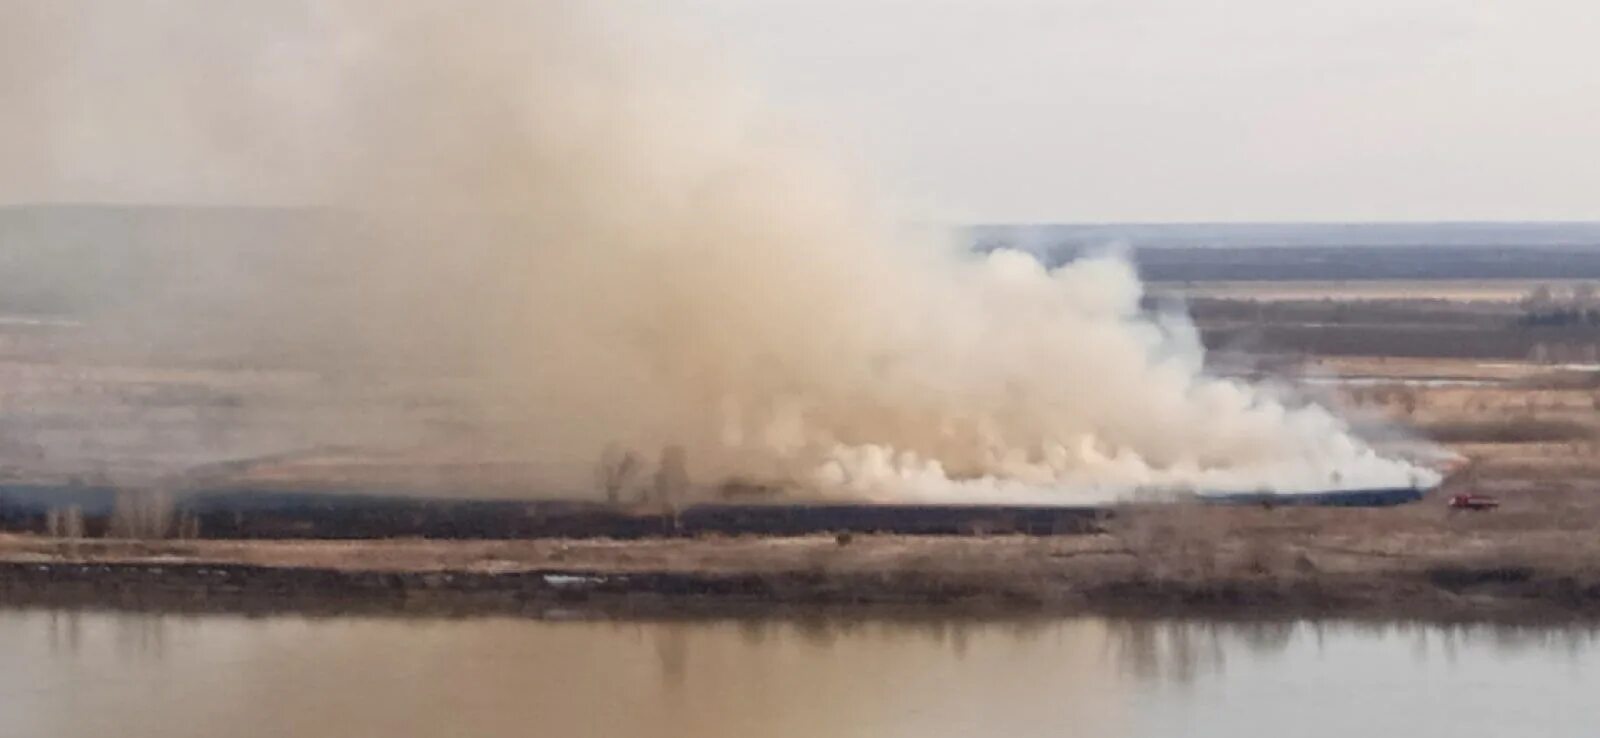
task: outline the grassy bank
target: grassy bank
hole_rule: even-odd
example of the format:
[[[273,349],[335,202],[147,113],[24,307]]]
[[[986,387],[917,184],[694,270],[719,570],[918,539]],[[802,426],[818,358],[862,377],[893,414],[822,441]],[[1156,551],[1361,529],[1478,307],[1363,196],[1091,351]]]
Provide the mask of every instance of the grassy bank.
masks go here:
[[[1365,616],[1455,619],[1558,618],[1600,620],[1600,546],[1586,530],[1517,531],[1503,517],[1438,515],[1430,507],[1404,511],[1156,509],[1122,516],[1116,531],[1094,536],[937,538],[874,536],[634,541],[381,542],[74,542],[15,536],[0,540],[0,594],[7,603],[321,612],[331,610],[639,616],[781,612],[793,608],[913,609],[955,613],[1133,613],[1158,615]]]

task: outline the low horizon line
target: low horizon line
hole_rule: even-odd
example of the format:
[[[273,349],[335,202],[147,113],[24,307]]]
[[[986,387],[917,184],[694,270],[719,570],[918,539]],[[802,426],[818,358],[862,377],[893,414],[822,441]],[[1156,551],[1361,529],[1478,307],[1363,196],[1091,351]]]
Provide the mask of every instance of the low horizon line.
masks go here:
[[[1304,219],[1274,218],[1231,220],[1189,219],[1168,220],[1148,219],[1121,220],[1107,219],[1063,220],[980,220],[942,223],[947,226],[962,228],[985,227],[1047,227],[1052,226],[1103,227],[1264,226],[1461,226],[1484,225],[1593,226],[1600,226],[1600,218],[1526,218],[1514,219],[1430,218],[1357,219],[1345,220],[1317,218]],[[0,203],[0,210],[55,209],[168,210],[312,211],[336,212],[355,209],[323,205],[258,204],[240,203],[205,203],[38,200]]]

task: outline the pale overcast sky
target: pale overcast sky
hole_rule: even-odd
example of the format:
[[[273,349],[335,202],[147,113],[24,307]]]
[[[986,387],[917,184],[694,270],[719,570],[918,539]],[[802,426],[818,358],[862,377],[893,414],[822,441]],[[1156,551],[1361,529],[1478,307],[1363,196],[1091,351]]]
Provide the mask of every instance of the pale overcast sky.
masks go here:
[[[907,200],[912,217],[937,221],[1600,220],[1600,0],[618,0],[612,5],[582,5],[667,19],[824,136]],[[221,188],[191,184],[212,166],[195,110],[225,117],[228,129],[246,128],[275,110],[213,110],[207,86],[247,91],[312,64],[268,42],[319,6],[269,1],[228,3],[226,13],[193,13],[194,0],[0,0],[0,69],[0,201],[98,198],[114,184],[148,199],[220,196]],[[169,59],[168,68],[132,63],[150,57]],[[52,76],[47,70],[77,67],[77,76]],[[161,135],[185,144],[162,148]]]
[[[1600,219],[1600,2],[1587,0],[905,0],[660,0],[651,4],[713,38],[730,57],[748,60],[771,96],[827,126],[922,205],[948,217],[991,221],[1228,220]]]

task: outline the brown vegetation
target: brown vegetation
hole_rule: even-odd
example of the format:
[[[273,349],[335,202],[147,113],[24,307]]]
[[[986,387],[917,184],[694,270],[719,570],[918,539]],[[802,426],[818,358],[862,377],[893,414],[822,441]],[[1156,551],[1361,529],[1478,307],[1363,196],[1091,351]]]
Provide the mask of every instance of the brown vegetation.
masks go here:
[[[1398,333],[1343,354],[1302,356],[1296,346],[1263,346],[1280,352],[1274,372],[1303,368],[1309,376],[1360,380],[1318,385],[1321,392],[1370,427],[1392,423],[1440,444],[1469,463],[1438,492],[1420,504],[1382,510],[1221,508],[1181,505],[1122,508],[1101,534],[1037,538],[1006,536],[927,538],[874,535],[631,541],[511,541],[237,542],[163,539],[196,537],[192,522],[176,519],[158,495],[119,505],[110,540],[83,540],[72,510],[56,510],[45,522],[56,539],[26,536],[0,537],[0,591],[16,601],[78,595],[91,602],[146,598],[209,602],[364,602],[382,607],[448,603],[455,608],[526,612],[548,607],[590,606],[615,613],[711,611],[732,607],[827,605],[1184,611],[1211,607],[1246,612],[1323,612],[1457,616],[1548,614],[1600,616],[1600,395],[1600,372],[1523,360],[1482,360],[1418,354],[1475,340],[1473,331],[1441,332],[1412,321],[1410,330],[1434,330],[1436,342],[1411,343]],[[641,458],[618,450],[601,459],[594,478],[599,494],[619,500],[675,498],[682,485],[681,469],[651,479]],[[303,480],[330,467],[289,461],[251,466],[247,479]],[[1458,490],[1492,494],[1503,504],[1493,513],[1451,513],[1441,499]],[[1456,318],[1441,318],[1456,307],[1434,301],[1417,308],[1431,320],[1477,320],[1495,311],[1467,305]],[[392,467],[385,459],[363,459],[355,479]],[[1406,343],[1409,356],[1384,355],[1395,341]],[[1361,308],[1328,315],[1359,319]]]
[[[93,601],[146,606],[202,602],[209,607],[320,607],[443,608],[455,611],[542,613],[553,608],[619,614],[719,613],[758,608],[852,605],[1007,611],[1180,613],[1200,610],[1241,614],[1328,614],[1460,617],[1600,617],[1600,543],[1592,534],[1595,511],[1545,510],[1513,500],[1504,514],[1450,514],[1435,500],[1422,505],[1390,510],[1217,508],[1172,506],[1124,509],[1105,534],[1055,537],[1002,536],[925,538],[897,536],[665,539],[641,541],[363,542],[57,541],[29,536],[0,537],[0,593],[17,602]]]
[[[1532,443],[1560,443],[1596,439],[1596,428],[1591,425],[1567,419],[1545,419],[1525,416],[1498,421],[1442,421],[1420,424],[1416,428],[1421,435],[1436,442],[1450,444],[1477,443],[1515,444]]]

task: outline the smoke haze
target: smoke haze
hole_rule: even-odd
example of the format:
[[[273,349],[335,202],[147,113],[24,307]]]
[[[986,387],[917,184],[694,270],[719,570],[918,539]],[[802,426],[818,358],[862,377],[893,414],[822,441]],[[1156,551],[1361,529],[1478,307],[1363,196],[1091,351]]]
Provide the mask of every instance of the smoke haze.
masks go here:
[[[821,494],[882,499],[1083,501],[1149,486],[1233,490],[1399,486],[1432,480],[1431,473],[1377,453],[1333,413],[1258,386],[1206,375],[1198,335],[1185,319],[1142,312],[1140,282],[1126,262],[1111,255],[1049,270],[1021,252],[974,255],[952,238],[907,233],[884,214],[880,197],[795,127],[768,111],[756,92],[660,23],[588,2],[265,2],[5,0],[0,18],[0,200],[259,204],[309,208],[303,227],[241,252],[192,247],[169,257],[176,275],[103,316],[85,350],[205,355],[246,365],[288,365],[338,379],[321,411],[334,414],[332,440],[366,443],[397,432],[383,419],[342,412],[336,394],[376,388],[423,388],[459,406],[485,449],[534,463],[546,488],[587,489],[602,448],[683,449],[694,480],[780,482]]]

